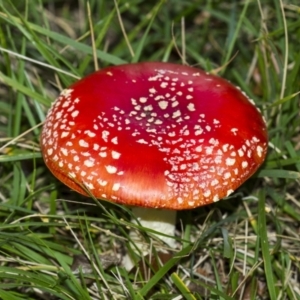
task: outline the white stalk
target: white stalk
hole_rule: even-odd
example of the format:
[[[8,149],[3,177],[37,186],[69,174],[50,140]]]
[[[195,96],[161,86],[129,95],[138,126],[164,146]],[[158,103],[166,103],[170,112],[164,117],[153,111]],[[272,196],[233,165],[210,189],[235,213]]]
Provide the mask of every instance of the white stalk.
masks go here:
[[[175,234],[176,210],[168,210],[145,208],[139,207],[135,207],[131,210],[141,225],[146,228],[159,232],[156,234],[149,233],[150,235],[154,235],[171,248],[175,248],[176,244],[176,239],[172,238]],[[137,230],[130,230],[130,237],[133,242],[136,246],[141,252],[144,257],[150,252],[150,247],[139,233]],[[123,265],[127,270],[131,270],[134,265],[133,261],[128,254],[123,258]],[[133,223],[137,224],[136,220],[132,220]],[[163,249],[161,248],[155,250],[163,251]],[[158,233],[170,236],[171,237],[164,236]]]

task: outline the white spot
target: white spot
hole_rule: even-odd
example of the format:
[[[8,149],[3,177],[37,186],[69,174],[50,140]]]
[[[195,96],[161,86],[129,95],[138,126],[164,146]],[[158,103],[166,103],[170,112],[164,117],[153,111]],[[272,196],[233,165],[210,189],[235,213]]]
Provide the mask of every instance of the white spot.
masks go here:
[[[106,168],[106,169],[108,173],[113,174],[117,172],[117,168],[113,166],[109,165],[104,167]]]
[[[155,97],[154,100],[157,101],[163,99],[165,99],[163,95],[159,95]]]
[[[107,153],[105,152],[99,152],[99,156],[105,158],[103,157],[107,157]]]
[[[86,134],[90,137],[94,137],[97,135],[95,133],[89,130],[84,131],[85,135]]]
[[[242,149],[238,149],[238,155],[241,157],[245,156],[244,155],[244,153]]]
[[[160,86],[163,88],[166,88],[168,85],[168,83],[166,82],[162,82]]]
[[[234,135],[238,135],[237,134],[238,129],[236,128],[232,128],[231,131]]]
[[[143,139],[140,139],[136,141],[137,143],[144,144],[148,144],[148,142]]]
[[[188,110],[191,111],[195,111],[196,110],[194,104],[195,103],[189,103],[187,106]]]
[[[229,144],[224,144],[222,147],[223,152],[227,152],[228,150]]]
[[[155,94],[156,93],[156,89],[154,88],[150,88],[149,91],[150,93]]]
[[[226,172],[224,175],[224,179],[227,179],[231,177],[231,173],[230,172]]]
[[[64,148],[61,148],[60,151],[64,154],[62,155],[68,156],[68,150]]]
[[[81,140],[83,139],[79,140],[79,144],[81,147],[85,147],[85,148],[89,147],[89,144],[83,140]]]
[[[155,120],[154,124],[159,125],[163,124],[163,121],[162,121],[158,119],[156,120]]]
[[[114,191],[118,191],[120,187],[120,183],[114,183],[112,189]]]
[[[149,77],[148,81],[157,81],[159,78],[164,77],[160,74],[157,75],[152,77]]]
[[[176,101],[172,102],[172,106],[173,108],[179,105],[179,103],[176,99]]]
[[[95,189],[95,188],[92,183],[88,183],[84,182],[84,183],[89,190]]]
[[[64,131],[63,133],[62,131],[61,138],[67,137],[69,134],[69,132]]]
[[[166,109],[168,105],[168,101],[160,101],[158,104],[161,109]]]
[[[132,105],[136,106],[137,105],[137,101],[133,98],[131,98],[131,101]]]
[[[105,130],[103,131],[102,132],[102,139],[106,142],[107,142],[108,134],[109,136],[109,131]]]
[[[215,163],[218,164],[222,163],[222,156],[216,156],[214,160]]]
[[[95,165],[93,160],[89,159],[84,161],[84,165],[88,167],[93,167]]]
[[[118,143],[118,137],[114,137],[111,141],[112,143],[117,145]]]
[[[93,150],[97,151],[98,149],[99,151],[100,146],[98,144],[94,144],[93,146]]]
[[[54,149],[51,148],[47,149],[47,153],[48,155],[52,155],[53,154],[53,150]]]
[[[64,108],[65,108],[69,107],[70,103],[70,101],[65,101],[62,106]],[[58,104],[54,105],[57,106],[57,105]]]
[[[79,161],[79,157],[80,156],[76,155],[73,157],[73,159],[75,162]]]
[[[104,180],[98,179],[97,182],[102,186],[106,186],[108,182]]]
[[[206,196],[206,198],[210,196],[211,195],[211,191],[209,190],[205,191],[203,194],[205,198]]]
[[[144,107],[144,111],[152,111],[153,110],[153,106],[151,105],[146,106]]]
[[[198,145],[195,149],[196,152],[201,152],[202,150],[202,146],[200,145],[199,147]]]
[[[181,116],[181,112],[182,111],[178,110],[174,112],[172,116],[172,118],[176,118],[180,116]]]
[[[185,164],[181,164],[180,166],[180,170],[185,170],[187,167],[187,165]]]
[[[220,200],[218,196],[219,195],[215,195],[213,198],[213,202],[216,202]]]
[[[77,110],[75,111],[73,111],[71,115],[73,118],[77,117],[79,113],[79,111]]]
[[[213,145],[213,146],[217,146],[219,144],[218,140],[217,140],[213,138],[212,137],[209,141],[209,143]]]
[[[213,147],[206,147],[205,150],[206,154],[209,155],[213,153]]]
[[[231,189],[227,191],[226,196],[227,197],[235,191]]]
[[[215,179],[211,182],[211,186],[215,186],[219,184],[219,181],[216,179]]]
[[[226,160],[226,164],[227,166],[231,166],[234,165],[236,160],[232,158],[227,158]]]
[[[146,103],[147,102],[147,98],[145,97],[140,97],[139,100],[141,103]]]
[[[184,199],[183,201],[183,198],[179,197],[178,196],[177,201],[179,204],[183,203]]]
[[[111,155],[112,153],[112,158],[115,159],[119,159],[121,155],[122,154],[116,151],[112,151]]]
[[[242,164],[242,168],[247,168],[248,166],[248,162],[247,161],[243,161]]]
[[[60,119],[62,116],[62,112],[60,111],[55,114],[55,119]]]
[[[202,134],[203,133],[203,129],[201,127],[199,130],[198,128],[195,132],[196,137],[197,136]]]
[[[66,98],[69,98],[71,94],[73,91],[73,89],[65,89],[61,92],[60,96],[62,96]]]
[[[257,146],[256,150],[259,157],[262,157],[263,149],[261,146]]]
[[[75,108],[73,104],[72,106],[68,108],[67,112],[70,112],[74,110]]]
[[[151,123],[155,120],[154,119],[152,116],[150,119],[149,117],[147,121]]]
[[[75,173],[71,172],[69,172],[68,175],[69,177],[74,178],[76,177]]]
[[[190,95],[187,95],[186,98],[188,100],[192,99],[194,97]]]

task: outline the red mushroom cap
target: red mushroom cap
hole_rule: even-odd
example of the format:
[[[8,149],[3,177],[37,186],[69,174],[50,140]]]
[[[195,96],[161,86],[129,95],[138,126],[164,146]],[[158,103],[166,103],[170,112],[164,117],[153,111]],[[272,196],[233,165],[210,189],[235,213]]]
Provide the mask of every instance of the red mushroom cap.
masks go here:
[[[241,90],[223,79],[192,67],[168,63],[149,62],[109,67],[89,75],[62,92],[49,111],[42,131],[41,146],[45,163],[55,176],[69,187],[84,195],[92,194],[96,197],[119,203],[148,207],[175,209],[187,209],[209,204],[229,195],[254,173],[265,159],[267,148],[267,134],[266,125],[258,110]]]

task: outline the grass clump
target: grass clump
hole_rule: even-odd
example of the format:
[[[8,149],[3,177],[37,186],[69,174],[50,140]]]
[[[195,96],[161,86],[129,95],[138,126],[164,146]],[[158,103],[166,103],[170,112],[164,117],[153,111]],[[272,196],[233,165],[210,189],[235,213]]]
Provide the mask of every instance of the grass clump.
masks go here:
[[[274,299],[300,299],[299,278],[300,211],[299,198],[300,159],[299,110],[300,56],[299,50],[300,28],[298,1],[239,1],[229,2],[205,0],[187,1],[100,1],[92,0],[64,1],[56,0],[0,1],[0,247],[0,298],[5,300],[26,299]],[[241,87],[261,109],[267,121],[270,141],[268,157],[262,168],[229,199],[215,204],[179,214],[177,232],[180,248],[168,261],[145,278],[141,272],[128,273],[119,263],[128,248],[128,230],[131,214],[127,208],[82,197],[71,191],[52,177],[42,161],[39,146],[39,135],[47,110],[60,91],[78,79],[98,68],[130,62],[153,60],[186,63],[221,75]]]

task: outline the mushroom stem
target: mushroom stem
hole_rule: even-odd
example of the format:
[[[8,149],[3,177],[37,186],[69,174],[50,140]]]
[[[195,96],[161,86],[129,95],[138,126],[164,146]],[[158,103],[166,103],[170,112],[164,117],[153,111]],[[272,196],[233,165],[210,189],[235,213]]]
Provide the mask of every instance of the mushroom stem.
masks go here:
[[[136,218],[143,227],[156,231],[157,233],[149,233],[155,236],[169,247],[174,249],[176,245],[176,240],[172,237],[175,235],[175,231],[176,211],[172,210],[154,209],[138,207],[133,207],[132,211]],[[132,241],[135,245],[140,251],[143,256],[146,256],[151,250],[149,246],[143,238],[141,234],[136,230],[131,230],[129,235]],[[127,270],[131,270],[134,265],[132,258],[127,254],[123,260],[123,265]],[[158,248],[159,251],[163,252],[163,248]],[[133,223],[137,224],[136,220],[132,220]],[[158,234],[160,233],[164,235]]]

